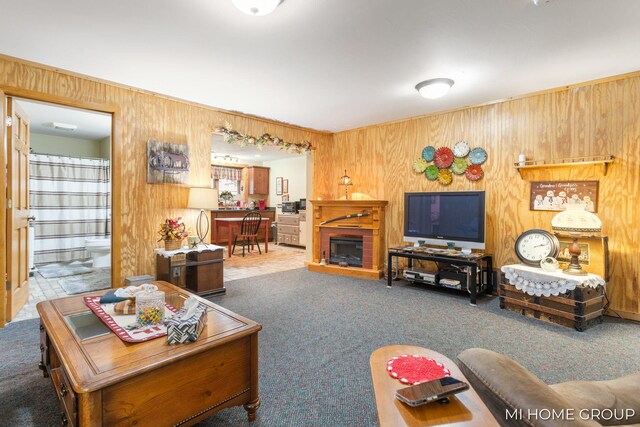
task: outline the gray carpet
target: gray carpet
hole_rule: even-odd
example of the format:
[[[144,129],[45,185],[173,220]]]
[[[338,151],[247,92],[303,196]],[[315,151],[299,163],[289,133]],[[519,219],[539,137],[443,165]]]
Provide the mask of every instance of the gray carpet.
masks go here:
[[[406,284],[389,289],[381,282],[312,273],[300,269],[225,283],[228,294],[209,298],[214,302],[261,323],[264,327],[260,334],[260,395],[263,402],[254,426],[366,426],[378,424],[369,370],[369,354],[378,347],[393,344],[409,344],[431,348],[453,358],[468,347],[484,347],[507,354],[549,383],[580,379],[608,379],[640,370],[640,329],[637,324],[611,319],[583,333],[527,318],[499,309],[497,298],[482,298],[477,307],[471,307],[463,294],[445,293]],[[0,425],[50,425],[58,423],[58,409],[50,379],[43,379],[37,367],[39,359],[37,320],[9,324],[0,334]],[[201,423],[202,426],[248,426],[245,411],[239,407],[224,410]]]
[[[111,288],[111,267],[106,268],[96,268],[89,273],[59,279],[58,284],[59,283],[66,293],[71,295]]]
[[[48,279],[53,278],[64,277],[88,273],[92,272],[92,259],[87,261],[75,261],[68,263],[59,263],[47,264],[37,268],[38,272],[44,277]]]

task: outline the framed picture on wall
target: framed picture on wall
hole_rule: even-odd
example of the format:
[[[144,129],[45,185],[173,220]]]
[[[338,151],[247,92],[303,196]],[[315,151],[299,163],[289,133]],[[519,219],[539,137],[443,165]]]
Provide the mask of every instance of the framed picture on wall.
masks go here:
[[[288,202],[289,200],[289,194],[285,194],[283,195],[282,196],[282,201],[284,202]]]
[[[287,192],[288,194],[288,179],[284,179],[282,185],[282,192],[286,194]]]
[[[282,195],[283,193],[283,178],[281,177],[276,177],[276,195]]]
[[[530,210],[559,211],[565,210],[567,205],[580,205],[590,212],[597,212],[599,181],[544,181],[542,182],[531,182],[530,201]]]

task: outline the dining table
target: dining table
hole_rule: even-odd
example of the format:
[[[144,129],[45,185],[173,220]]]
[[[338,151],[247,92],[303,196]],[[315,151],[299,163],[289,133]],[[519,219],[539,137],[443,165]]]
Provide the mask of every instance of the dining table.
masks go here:
[[[229,257],[232,257],[233,237],[240,230],[243,219],[241,216],[236,218],[215,218],[213,222],[214,223],[213,230],[213,239],[215,244],[218,246],[222,229],[226,227],[227,236],[228,252]],[[269,230],[271,227],[271,219],[263,217],[261,217],[260,226],[264,228],[265,233],[264,248],[264,252],[268,253]]]

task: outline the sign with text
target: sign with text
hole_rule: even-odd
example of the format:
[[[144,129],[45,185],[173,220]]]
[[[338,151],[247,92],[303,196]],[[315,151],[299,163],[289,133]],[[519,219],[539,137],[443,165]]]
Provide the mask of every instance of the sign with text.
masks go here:
[[[530,203],[530,210],[561,211],[565,210],[568,205],[583,205],[588,212],[597,212],[598,194],[599,181],[544,181],[540,182],[531,182]]]

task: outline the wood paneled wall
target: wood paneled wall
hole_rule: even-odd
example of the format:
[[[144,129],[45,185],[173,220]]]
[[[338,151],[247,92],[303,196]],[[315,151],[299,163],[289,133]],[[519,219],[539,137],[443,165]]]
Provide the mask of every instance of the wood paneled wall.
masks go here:
[[[607,290],[612,309],[626,317],[640,319],[640,301],[638,244],[640,239],[640,72],[594,83],[560,89],[511,100],[358,129],[335,134],[331,145],[321,145],[316,153],[314,198],[340,198],[342,189],[336,184],[346,168],[353,181],[354,198],[368,198],[388,200],[387,241],[390,246],[402,243],[403,229],[403,193],[407,191],[487,190],[487,252],[494,254],[496,266],[517,262],[513,244],[520,233],[531,228],[551,229],[552,212],[534,212],[529,210],[529,182],[539,180],[600,180],[600,191],[598,213],[603,222],[603,234],[609,235],[610,265],[612,279]],[[412,164],[426,145],[451,147],[460,139],[467,140],[472,147],[484,147],[488,153],[484,179],[475,183],[457,175],[450,186],[444,187],[412,172]],[[520,153],[525,153],[528,159],[548,159],[590,155],[611,154],[617,158],[605,177],[600,168],[583,166],[525,171],[521,179],[513,165]]]
[[[260,135],[267,132],[291,141],[310,140],[315,147],[331,142],[331,134],[302,128],[242,114],[232,113],[94,79],[5,56],[0,56],[0,88],[11,94],[16,94],[70,105],[93,106],[99,111],[105,105],[108,111],[113,111],[117,125],[114,140],[120,151],[120,164],[113,164],[114,182],[121,180],[120,198],[121,232],[113,236],[114,244],[121,246],[120,269],[120,280],[127,276],[155,272],[154,248],[161,245],[157,240],[157,230],[161,221],[168,217],[182,216],[194,232],[198,211],[186,209],[189,189],[174,185],[146,184],[146,146],[149,139],[190,145],[190,186],[210,186],[210,140],[212,127],[229,122],[233,128],[252,135]],[[119,201],[114,200],[114,216]]]

